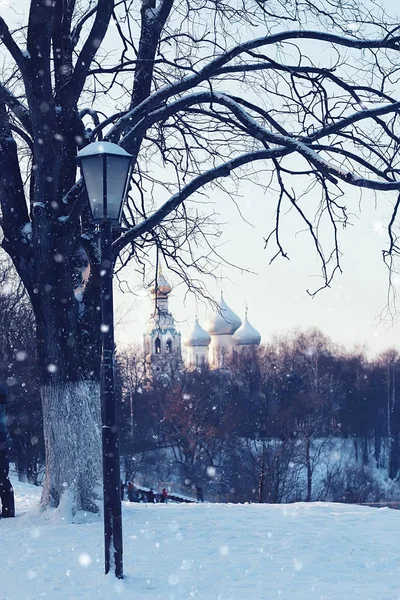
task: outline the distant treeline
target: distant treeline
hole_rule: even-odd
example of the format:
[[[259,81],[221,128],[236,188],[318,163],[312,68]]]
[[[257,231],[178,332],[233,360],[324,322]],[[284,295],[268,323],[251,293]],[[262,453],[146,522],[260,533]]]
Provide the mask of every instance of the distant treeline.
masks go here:
[[[258,349],[245,349],[234,354],[224,369],[211,370],[205,366],[198,370],[161,370],[152,378],[145,367],[141,350],[135,348],[117,355],[117,395],[119,415],[122,470],[129,479],[158,477],[159,481],[172,481],[183,486],[201,485],[209,497],[239,500],[279,501],[321,499],[370,500],[384,494],[374,479],[377,468],[387,478],[386,493],[398,476],[400,467],[400,355],[391,349],[369,361],[363,351],[347,352],[331,343],[320,331],[313,330],[279,337]],[[33,314],[26,296],[6,264],[0,266],[0,376],[7,379],[12,391],[8,410],[12,457],[21,479],[38,482],[43,475],[44,449]],[[339,468],[338,462],[327,460],[327,448],[332,448],[333,440],[345,440],[346,455],[353,462]]]
[[[400,467],[400,357],[396,351],[389,350],[373,360],[367,360],[363,351],[347,352],[333,344],[318,329],[280,337],[257,349],[243,349],[234,353],[224,369],[212,370],[205,366],[201,369],[170,372],[158,371],[150,377],[140,350],[133,349],[120,355],[118,361],[121,386],[120,411],[120,439],[127,470],[132,478],[135,473],[150,473],[152,464],[162,462],[159,474],[160,479],[177,478],[209,489],[210,494],[235,500],[281,501],[323,499],[369,501],[383,498],[389,488],[392,492]],[[333,440],[346,451],[339,468],[337,460],[329,460],[328,449],[336,448]],[[374,480],[374,469],[380,469],[380,479],[386,476],[390,479],[385,493]],[[153,454],[159,448],[170,448],[169,452]],[[147,468],[146,456],[152,454]]]

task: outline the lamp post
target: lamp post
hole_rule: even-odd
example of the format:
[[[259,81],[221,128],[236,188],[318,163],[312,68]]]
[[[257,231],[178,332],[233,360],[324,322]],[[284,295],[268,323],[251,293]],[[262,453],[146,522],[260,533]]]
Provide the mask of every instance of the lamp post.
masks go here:
[[[81,168],[89,199],[93,220],[100,228],[101,266],[101,328],[102,346],[100,392],[101,397],[103,476],[105,564],[105,573],[109,573],[110,567],[114,564],[116,578],[123,578],[123,562],[119,451],[114,388],[114,343],[112,278],[113,278],[112,232],[113,224],[119,224],[132,170],[132,156],[115,144],[101,141],[90,144],[78,153],[78,163]]]

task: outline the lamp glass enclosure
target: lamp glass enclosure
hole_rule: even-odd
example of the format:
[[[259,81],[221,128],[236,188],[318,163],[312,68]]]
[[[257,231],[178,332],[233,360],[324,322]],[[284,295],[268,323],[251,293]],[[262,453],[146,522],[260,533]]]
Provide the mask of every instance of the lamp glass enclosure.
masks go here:
[[[107,218],[115,222],[120,222],[123,203],[127,192],[131,170],[131,163],[130,158],[109,155],[105,158],[106,162],[107,192],[106,191],[107,204],[106,208],[107,212]]]
[[[103,191],[103,165],[104,155],[99,155],[95,156],[88,156],[81,160],[81,166],[82,170],[93,218],[96,223],[102,220],[104,212]]]

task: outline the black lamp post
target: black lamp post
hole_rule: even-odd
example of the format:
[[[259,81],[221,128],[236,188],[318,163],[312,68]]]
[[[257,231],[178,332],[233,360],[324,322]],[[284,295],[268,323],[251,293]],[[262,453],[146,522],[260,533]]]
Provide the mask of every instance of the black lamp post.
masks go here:
[[[94,222],[100,226],[101,256],[101,310],[102,322],[101,326],[102,344],[101,377],[102,441],[103,463],[104,527],[105,555],[105,574],[109,572],[110,566],[114,564],[116,578],[123,578],[123,562],[119,451],[114,388],[114,338],[113,315],[113,291],[112,287],[113,269],[112,240],[112,225],[120,223],[123,203],[127,192],[132,169],[132,156],[115,144],[101,141],[90,144],[78,153],[78,163],[81,168],[88,195]]]

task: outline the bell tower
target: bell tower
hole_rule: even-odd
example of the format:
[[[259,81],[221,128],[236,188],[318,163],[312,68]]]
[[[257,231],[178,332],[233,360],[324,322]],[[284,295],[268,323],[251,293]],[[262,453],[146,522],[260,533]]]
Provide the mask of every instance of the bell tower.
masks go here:
[[[149,320],[147,330],[144,336],[144,349],[146,361],[150,368],[149,370],[154,374],[164,374],[171,375],[182,368],[181,341],[181,335],[176,327],[174,318],[170,312],[168,300],[172,287],[164,276],[160,266],[155,286],[152,290],[154,312]]]

